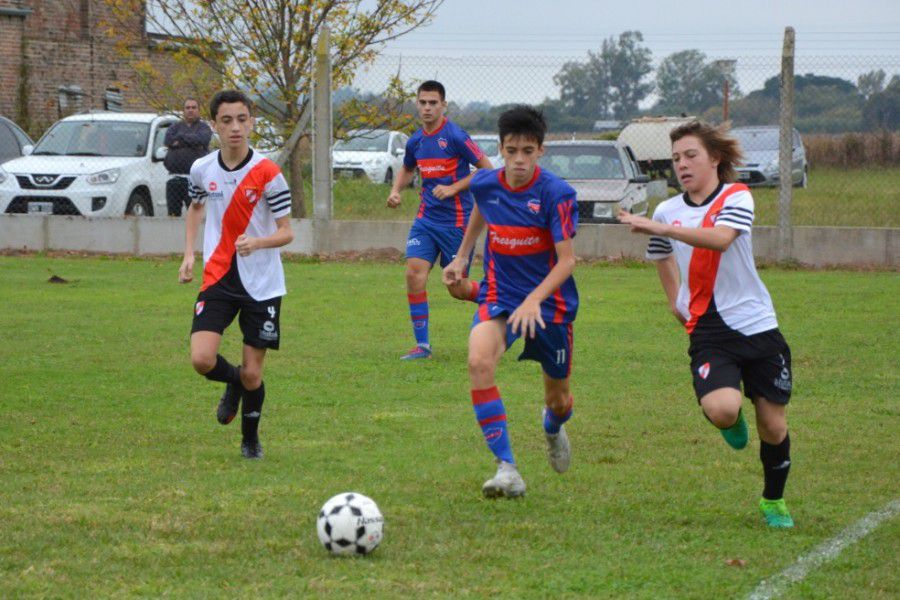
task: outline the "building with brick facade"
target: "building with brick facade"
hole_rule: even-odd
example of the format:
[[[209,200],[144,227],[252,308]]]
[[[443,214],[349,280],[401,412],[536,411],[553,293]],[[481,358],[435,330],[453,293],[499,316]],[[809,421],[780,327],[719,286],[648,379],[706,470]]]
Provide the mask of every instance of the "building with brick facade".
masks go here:
[[[0,0],[0,114],[14,120],[36,138],[51,124],[63,116],[88,109],[118,109],[133,111],[153,110],[136,91],[135,72],[129,67],[131,60],[148,60],[161,72],[169,72],[176,68],[172,55],[157,44],[161,36],[145,33],[145,12],[139,11],[129,25],[143,43],[131,48],[132,58],[125,58],[104,31],[102,24],[112,16],[105,0]]]

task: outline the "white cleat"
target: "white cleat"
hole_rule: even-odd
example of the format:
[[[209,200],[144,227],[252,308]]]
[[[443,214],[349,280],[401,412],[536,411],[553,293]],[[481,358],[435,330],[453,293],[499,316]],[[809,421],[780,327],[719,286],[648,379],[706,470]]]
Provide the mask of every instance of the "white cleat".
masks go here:
[[[550,434],[545,432],[546,439],[548,444],[548,459],[551,467],[558,473],[563,473],[567,471],[570,465],[571,455],[571,447],[564,426],[562,426],[557,434]],[[547,409],[545,408],[542,414],[542,423]]]
[[[524,496],[526,488],[525,482],[519,473],[517,467],[513,464],[500,461],[495,476],[484,483],[482,489],[484,496],[488,498],[497,498],[501,497],[512,498]]]

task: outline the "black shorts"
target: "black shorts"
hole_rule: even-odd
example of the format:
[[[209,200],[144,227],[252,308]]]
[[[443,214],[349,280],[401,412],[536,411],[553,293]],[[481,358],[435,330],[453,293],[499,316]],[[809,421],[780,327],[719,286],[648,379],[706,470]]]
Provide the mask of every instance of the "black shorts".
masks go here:
[[[744,395],[752,400],[760,396],[773,403],[785,405],[789,402],[792,388],[791,356],[790,349],[778,328],[748,336],[735,337],[724,340],[703,336],[692,336],[689,351],[694,388],[698,401],[708,393],[721,388],[734,388],[740,390],[742,381]]]
[[[210,331],[222,334],[240,312],[239,324],[244,337],[242,343],[257,348],[279,349],[280,338],[280,314],[281,296],[258,302],[248,295],[241,295],[225,292],[215,285],[199,293],[195,305],[191,333],[202,331]]]

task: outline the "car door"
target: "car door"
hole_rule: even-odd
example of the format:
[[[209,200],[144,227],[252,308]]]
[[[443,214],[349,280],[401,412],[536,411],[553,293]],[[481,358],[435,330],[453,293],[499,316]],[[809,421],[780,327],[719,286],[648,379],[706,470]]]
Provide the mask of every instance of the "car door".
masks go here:
[[[12,129],[5,121],[0,121],[0,164],[21,156],[21,150],[19,142]]]
[[[802,180],[804,168],[804,151],[798,130],[792,130],[792,182],[796,183]]]
[[[164,215],[168,214],[166,195],[166,183],[170,176],[164,165],[163,160],[158,160],[155,156],[156,150],[164,145],[163,141],[168,128],[173,123],[170,121],[163,121],[158,123],[155,129],[151,131],[151,138],[152,142],[149,146],[149,159],[147,163],[149,171],[148,178],[151,196],[151,200],[154,205],[154,215]]]

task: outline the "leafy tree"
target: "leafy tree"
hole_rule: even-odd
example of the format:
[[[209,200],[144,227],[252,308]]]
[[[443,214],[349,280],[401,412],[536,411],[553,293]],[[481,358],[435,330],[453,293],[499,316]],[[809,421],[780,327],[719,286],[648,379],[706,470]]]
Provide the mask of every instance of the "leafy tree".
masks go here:
[[[698,114],[712,107],[721,105],[723,101],[724,81],[728,80],[731,94],[736,98],[740,94],[733,71],[723,74],[718,66],[708,61],[705,54],[697,50],[686,50],[669,55],[663,60],[657,70],[657,91],[660,98],[653,112],[671,114]]]
[[[896,131],[900,130],[900,75],[894,75],[884,90],[871,96],[863,109],[863,126],[869,130],[879,130]]]
[[[625,31],[616,39],[611,37],[603,41],[599,53],[589,51],[587,62],[570,61],[566,63],[554,77],[554,83],[560,87],[560,99],[564,108],[573,115],[592,120],[610,118],[624,119],[638,113],[638,104],[653,90],[653,84],[642,81],[652,71],[650,50],[642,46],[643,36],[639,31]]]
[[[373,60],[380,46],[430,21],[443,0],[251,0],[194,0],[154,0],[151,10],[145,10],[146,0],[106,0],[108,11],[103,25],[108,35],[116,40],[125,59],[134,59],[128,49],[146,43],[142,28],[134,27],[135,15],[146,15],[147,30],[162,33],[156,37],[160,45],[169,50],[183,67],[174,75],[160,72],[153,64],[131,60],[131,65],[140,75],[140,91],[149,103],[161,110],[178,105],[190,87],[181,87],[199,72],[198,65],[202,65],[218,81],[206,82],[203,92],[222,85],[243,90],[262,100],[257,107],[280,140],[287,139],[309,103],[317,39],[326,24],[331,30],[332,85],[338,89],[350,83],[358,69]],[[291,148],[289,173],[295,216],[304,216],[301,151],[299,142]],[[371,127],[385,124],[386,106],[364,107],[351,101],[347,112]],[[386,94],[392,106],[403,92],[401,83],[395,78]]]
[[[857,86],[861,94],[868,100],[872,95],[880,93],[884,90],[884,85],[886,77],[886,72],[882,69],[877,69],[860,75],[857,80]]]

